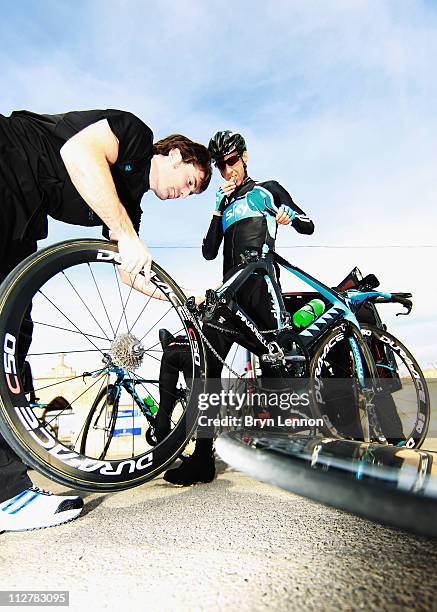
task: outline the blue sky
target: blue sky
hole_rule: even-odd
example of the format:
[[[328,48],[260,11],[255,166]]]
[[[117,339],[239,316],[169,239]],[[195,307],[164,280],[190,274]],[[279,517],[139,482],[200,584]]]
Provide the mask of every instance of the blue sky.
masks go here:
[[[31,0],[1,6],[0,43],[2,114],[22,107],[38,112],[59,112],[82,108],[125,108],[139,115],[154,131],[156,139],[176,130],[205,143],[217,129],[235,129],[245,134],[250,152],[249,170],[254,179],[278,179],[316,223],[316,233],[304,238],[289,229],[281,229],[278,245],[301,247],[284,250],[284,255],[328,283],[335,283],[355,265],[379,275],[384,289],[414,291],[415,308],[409,320],[394,317],[395,308],[387,307],[388,324],[417,353],[424,365],[437,361],[437,327],[432,305],[437,302],[436,248],[416,248],[420,245],[437,245],[436,231],[437,141],[437,83],[435,65],[437,54],[437,6],[435,2],[400,0],[388,1],[360,0],[248,2],[230,3],[193,1],[82,0],[78,2]],[[208,192],[185,201],[163,203],[146,193],[141,235],[149,245],[199,245],[207,228],[219,180],[216,175]],[[160,249],[153,254],[182,284],[191,285],[200,277],[219,277],[221,262],[204,262],[196,249],[180,251]],[[50,240],[97,233],[53,223]],[[319,246],[362,248],[313,248]]]

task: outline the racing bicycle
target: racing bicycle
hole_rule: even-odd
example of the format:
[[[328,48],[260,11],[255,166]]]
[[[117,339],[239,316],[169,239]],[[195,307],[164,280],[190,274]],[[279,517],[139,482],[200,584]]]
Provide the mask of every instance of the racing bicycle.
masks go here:
[[[411,293],[379,294],[373,291],[380,284],[374,273],[363,277],[359,269],[355,267],[335,289],[354,304],[356,317],[360,325],[360,331],[370,350],[375,363],[379,384],[378,400],[380,407],[379,420],[387,433],[387,437],[391,443],[412,448],[421,446],[426,435],[430,410],[427,384],[417,360],[403,343],[387,330],[387,326],[382,321],[376,304],[400,301],[407,310],[396,315],[410,314],[412,306]],[[240,366],[238,376],[247,380],[257,379],[261,387],[262,371],[259,358],[248,350],[237,346],[230,365],[239,362]],[[339,432],[327,414],[330,404],[337,413],[337,422],[347,410],[337,393],[329,402],[322,403],[312,402],[313,416],[323,419],[322,434],[337,437]],[[293,313],[313,299],[322,297],[318,292],[285,292],[282,295],[287,312]],[[334,376],[332,359],[327,358],[325,369],[329,368]],[[415,423],[415,431],[413,437],[406,437],[403,432],[413,431]],[[338,367],[335,376],[341,377]]]

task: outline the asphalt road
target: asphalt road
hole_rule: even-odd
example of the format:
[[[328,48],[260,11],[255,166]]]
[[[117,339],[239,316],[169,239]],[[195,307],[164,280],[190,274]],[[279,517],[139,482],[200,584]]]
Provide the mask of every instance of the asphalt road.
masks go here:
[[[159,478],[141,487],[117,494],[88,494],[83,517],[71,523],[46,530],[0,535],[0,589],[70,590],[70,609],[77,610],[246,610],[437,610],[435,595],[437,584],[437,542],[385,527],[324,506],[251,479],[219,463],[219,477],[212,484],[182,489],[172,487]],[[35,483],[59,491],[63,489],[32,472]]]
[[[172,487],[159,478],[141,487],[117,494],[83,494],[86,503],[83,515],[78,520],[59,527],[31,532],[0,534],[0,590],[69,590],[71,610],[176,610],[180,611],[209,610],[249,611],[286,610],[348,611],[353,610],[437,610],[437,542],[380,525],[322,505],[254,480],[218,462],[219,476],[213,483],[184,489]],[[69,492],[34,472],[30,472],[34,483],[57,492]],[[437,421],[434,416],[430,428],[431,435],[422,447],[437,451]],[[436,384],[431,386],[432,406],[436,405]]]

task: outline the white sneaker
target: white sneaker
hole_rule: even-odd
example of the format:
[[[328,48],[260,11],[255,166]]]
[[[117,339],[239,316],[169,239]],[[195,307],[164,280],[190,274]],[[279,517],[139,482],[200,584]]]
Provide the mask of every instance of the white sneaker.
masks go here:
[[[21,531],[51,527],[75,519],[81,512],[84,504],[82,498],[75,496],[64,496],[56,495],[49,491],[41,489],[36,486],[32,486],[9,500],[0,503],[0,531]]]

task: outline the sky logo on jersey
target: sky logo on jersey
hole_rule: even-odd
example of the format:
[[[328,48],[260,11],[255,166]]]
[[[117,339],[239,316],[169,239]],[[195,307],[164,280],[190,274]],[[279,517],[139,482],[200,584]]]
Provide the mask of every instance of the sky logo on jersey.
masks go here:
[[[243,219],[262,216],[262,214],[257,210],[253,210],[249,205],[246,198],[236,200],[235,202],[225,209],[222,219],[223,227],[224,232],[233,224]]]
[[[129,172],[132,171],[132,166],[129,164],[125,164],[124,167],[125,172]]]

